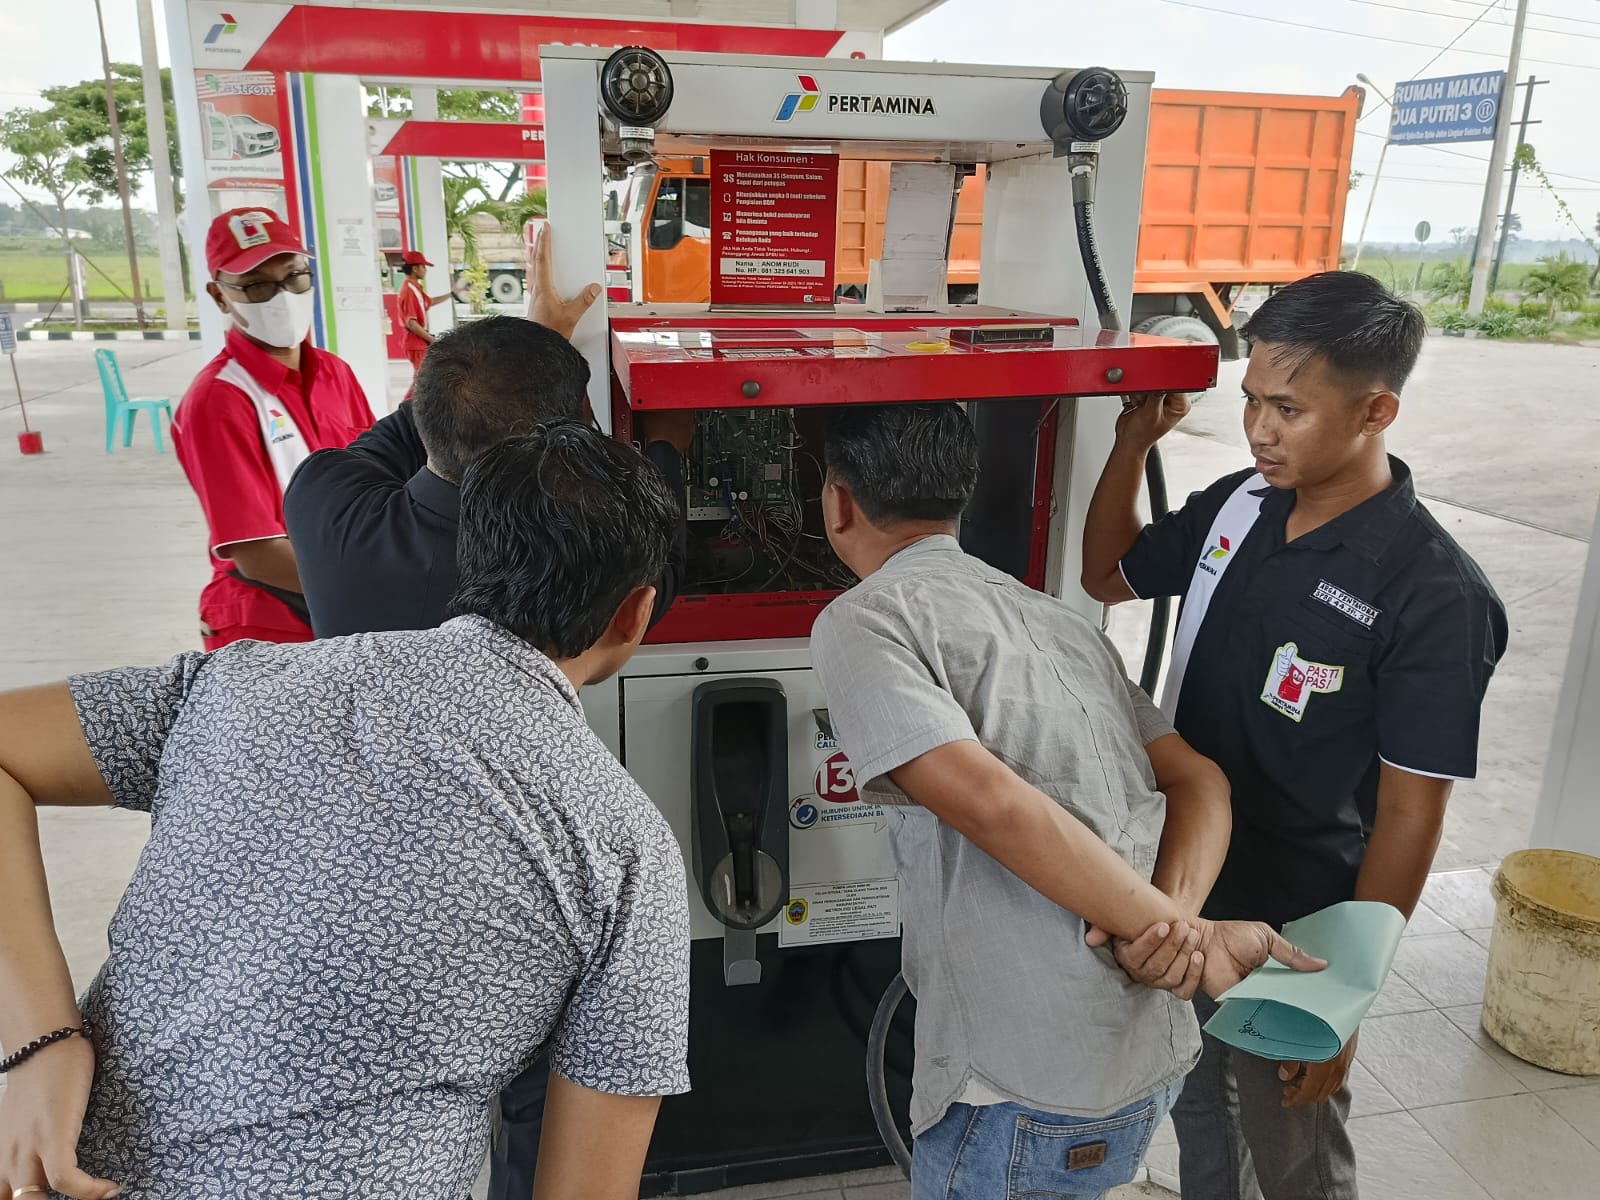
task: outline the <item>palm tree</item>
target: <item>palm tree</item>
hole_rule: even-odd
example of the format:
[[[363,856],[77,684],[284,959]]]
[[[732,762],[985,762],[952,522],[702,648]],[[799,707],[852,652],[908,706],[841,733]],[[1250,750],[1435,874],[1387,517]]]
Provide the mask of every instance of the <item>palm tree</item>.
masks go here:
[[[1440,263],[1434,267],[1429,279],[1428,290],[1430,297],[1441,302],[1462,303],[1470,293],[1471,273],[1463,261]]]
[[[447,175],[442,180],[445,205],[447,236],[452,239],[459,239],[463,247],[464,258],[470,267],[480,263],[476,229],[473,218],[485,212],[499,219],[498,205],[487,194],[476,180]]]
[[[516,198],[498,203],[496,216],[505,232],[519,234],[529,220],[547,217],[547,195],[545,187],[538,187]]]
[[[1522,291],[1528,299],[1543,299],[1548,301],[1550,316],[1553,320],[1558,309],[1580,308],[1587,298],[1588,282],[1586,266],[1563,252],[1556,257],[1543,256],[1524,279]]]

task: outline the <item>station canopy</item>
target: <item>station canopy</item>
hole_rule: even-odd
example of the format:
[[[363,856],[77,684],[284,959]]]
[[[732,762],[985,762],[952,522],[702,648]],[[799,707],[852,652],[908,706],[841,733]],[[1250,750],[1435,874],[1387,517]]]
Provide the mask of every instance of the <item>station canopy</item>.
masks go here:
[[[567,2],[541,3],[530,0],[301,0],[302,4],[359,9],[460,11],[617,20],[663,21],[680,20],[732,25],[758,25],[780,27],[824,27],[844,30],[891,33],[941,5],[945,0],[833,0],[718,0],[571,0]],[[234,0],[238,8],[252,7],[267,0]],[[830,9],[834,10],[831,23],[818,19]],[[283,0],[270,0],[274,7],[284,7]]]

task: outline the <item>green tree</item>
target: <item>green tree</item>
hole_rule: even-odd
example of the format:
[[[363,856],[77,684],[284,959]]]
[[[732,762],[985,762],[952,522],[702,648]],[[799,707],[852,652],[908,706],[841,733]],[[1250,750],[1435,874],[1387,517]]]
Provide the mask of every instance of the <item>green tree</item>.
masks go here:
[[[1586,300],[1588,291],[1587,266],[1563,253],[1556,256],[1542,256],[1524,279],[1522,289],[1525,298],[1547,300],[1552,320],[1558,310],[1580,308]]]
[[[70,144],[82,154],[84,173],[94,189],[86,194],[93,203],[118,191],[103,79],[96,79],[44,89],[41,94],[52,109],[62,115]],[[112,63],[113,89],[131,190],[136,191],[141,177],[150,171],[149,121],[144,102],[142,67],[138,64]],[[181,168],[170,70],[160,70],[167,139],[174,183],[173,194],[179,211],[182,207]]]
[[[1470,292],[1471,282],[1471,271],[1464,261],[1436,264],[1428,280],[1428,295],[1436,301],[1459,304],[1464,303]]]
[[[540,187],[512,199],[502,202],[496,215],[503,229],[510,233],[519,233],[530,219],[545,218],[548,214],[546,188]]]
[[[521,102],[517,93],[507,90],[445,89],[438,92],[439,119],[447,121],[494,122],[517,122],[521,120]],[[486,161],[458,162],[446,160],[441,164],[445,179],[456,178],[476,183],[487,199],[506,203],[523,177],[523,168],[519,163]],[[372,117],[403,117],[412,114],[413,102],[409,89],[388,87],[369,92],[368,115]]]
[[[477,215],[487,213],[497,220],[501,219],[499,205],[488,196],[478,181],[446,175],[442,181],[445,205],[447,235],[451,238],[459,238],[463,245],[465,258],[470,268],[481,263],[477,240],[477,231],[472,219]]]
[[[19,108],[7,112],[0,119],[0,143],[15,159],[5,173],[7,177],[19,183],[45,191],[52,197],[58,216],[56,226],[61,235],[67,270],[67,279],[71,279],[73,250],[69,234],[67,204],[87,183],[82,162],[73,152],[62,115],[54,110]]]
[[[1591,291],[1595,290],[1597,283],[1600,278],[1600,250],[1596,250],[1596,263],[1589,277],[1589,287]],[[1594,228],[1596,238],[1600,240],[1600,213],[1597,213]]]

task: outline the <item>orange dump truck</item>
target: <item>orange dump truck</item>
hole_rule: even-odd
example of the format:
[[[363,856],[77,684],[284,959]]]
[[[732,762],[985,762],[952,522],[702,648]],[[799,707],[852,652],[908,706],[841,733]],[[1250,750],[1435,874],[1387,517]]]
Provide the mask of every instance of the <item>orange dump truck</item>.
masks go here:
[[[1157,89],[1153,94],[1131,324],[1149,333],[1220,342],[1227,357],[1238,355],[1231,301],[1248,284],[1278,285],[1338,265],[1354,137],[1364,94],[1354,86],[1336,98]],[[630,249],[614,259],[614,273],[626,263],[631,276],[625,289],[637,303],[693,303],[710,299],[710,191],[705,159],[665,159],[638,171],[629,183],[619,232]],[[881,253],[889,165],[847,160],[841,163],[835,285],[847,295],[864,296],[868,263]],[[981,168],[963,185],[951,238],[948,286],[951,303],[976,300],[979,280],[984,172]]]

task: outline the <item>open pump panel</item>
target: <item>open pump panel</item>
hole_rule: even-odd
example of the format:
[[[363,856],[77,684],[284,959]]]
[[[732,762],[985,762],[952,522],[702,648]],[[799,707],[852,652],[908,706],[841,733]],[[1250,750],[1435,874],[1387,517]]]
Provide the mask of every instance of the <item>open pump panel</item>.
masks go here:
[[[841,305],[831,314],[698,313],[692,316],[612,315],[613,428],[618,437],[632,438],[637,415],[665,409],[696,409],[696,435],[685,464],[690,566],[681,598],[650,639],[665,642],[805,636],[820,607],[855,580],[828,548],[821,516],[822,436],[829,407],[859,403],[954,401],[967,403],[979,436],[981,464],[978,492],[962,522],[962,543],[968,551],[1036,588],[1046,586],[1061,398],[1123,391],[1203,388],[1214,378],[1215,354],[1204,347],[1173,343],[1133,347],[1126,336],[1103,337],[1070,318],[967,306],[929,314],[872,314],[861,305]]]
[[[1082,507],[1103,462],[1121,395],[1206,389],[1216,380],[1216,348],[1117,332],[1113,296],[1131,293],[1151,77],[1092,68],[1070,71],[679,54],[634,47],[616,51],[543,47],[550,210],[558,267],[595,277],[575,246],[603,247],[606,233],[591,181],[667,157],[707,162],[708,194],[662,219],[705,223],[710,305],[607,304],[603,331],[587,320],[574,339],[591,364],[591,406],[613,438],[635,442],[651,414],[692,411],[695,433],[684,463],[689,562],[679,597],[617,681],[585,693],[591,721],[673,823],[693,870],[694,937],[722,937],[726,983],[759,981],[757,933],[779,932],[785,945],[892,936],[899,924],[892,898],[876,931],[821,933],[807,922],[803,883],[892,877],[880,822],[870,838],[825,838],[808,824],[807,796],[830,804],[838,753],[804,643],[825,604],[856,581],[829,548],[823,517],[823,437],[830,408],[864,404],[955,401],[966,405],[980,440],[979,488],[962,520],[961,541],[970,553],[1092,616],[1095,607],[1076,587]],[[836,300],[833,283],[841,160],[889,164],[882,247],[870,266],[865,302]],[[987,171],[978,304],[944,304],[950,238],[962,179]],[[1092,214],[1097,174],[1106,209],[1097,229]]]
[[[696,434],[685,464],[689,571],[679,601],[648,639],[653,645],[806,636],[819,609],[855,580],[828,548],[821,514],[822,432],[828,406],[863,403],[949,401],[965,402],[979,432],[983,466],[977,495],[962,524],[965,549],[1039,589],[1060,584],[1052,565],[1052,518],[1060,515],[1058,456],[1070,453],[1074,399],[1163,390],[1204,390],[1215,379],[1216,353],[1206,347],[1103,331],[1081,298],[1069,309],[1035,309],[1030,301],[1063,293],[1040,275],[1083,276],[1081,264],[1052,261],[1051,238],[1028,236],[1043,209],[1072,211],[1071,188],[1055,157],[1100,146],[1071,140],[1131,111],[1139,125],[1129,153],[1140,156],[1149,89],[1100,70],[1067,73],[876,63],[666,55],[632,48],[595,61],[603,154],[613,172],[660,155],[700,160],[734,152],[753,161],[855,159],[892,163],[884,244],[865,303],[833,302],[831,258],[797,258],[776,269],[828,275],[795,302],[720,302],[715,281],[730,244],[783,240],[745,237],[734,212],[744,194],[736,176],[713,173],[708,197],[712,292],[711,306],[611,305],[607,330],[612,433],[632,441],[640,414],[671,409],[696,410]],[[918,294],[916,279],[941,281],[961,180],[998,165],[1011,186],[989,184],[979,305],[944,306],[942,285]],[[751,220],[762,234],[784,222],[785,196],[770,190]],[[803,237],[832,237],[835,214],[830,206]]]
[[[822,518],[823,435],[830,409],[857,404],[952,401],[966,405],[980,439],[980,481],[960,529],[966,550],[1094,619],[1099,608],[1078,590],[1079,529],[1124,393],[1210,388],[1216,378],[1216,348],[1102,330],[1095,297],[1131,295],[1151,79],[1147,74],[746,57],[542,47],[550,215],[558,286],[602,277],[607,232],[593,181],[660,158],[706,159],[709,193],[665,217],[695,224],[711,258],[711,305],[610,304],[581,323],[573,339],[591,365],[590,403],[603,429],[626,443],[652,413],[693,411],[696,431],[684,464],[689,573],[677,601],[621,673],[583,691],[587,719],[669,821],[687,863],[691,934],[691,1094],[663,1104],[647,1165],[647,1187],[681,1191],[881,1163],[884,1153],[860,1084],[865,1032],[880,993],[899,970],[900,900],[885,811],[863,797],[833,730],[806,640],[821,609],[855,580],[830,551]],[[841,160],[890,163],[883,250],[869,273],[866,302],[835,302],[828,238],[834,237]],[[957,187],[973,171],[987,171],[978,304],[942,304]],[[1074,171],[1098,165],[1103,214],[1096,234],[1111,286],[1095,290],[1080,258]],[[1126,127],[1100,144],[1074,142],[1113,109]],[[902,1106],[910,1080],[898,1071],[888,1085]]]

